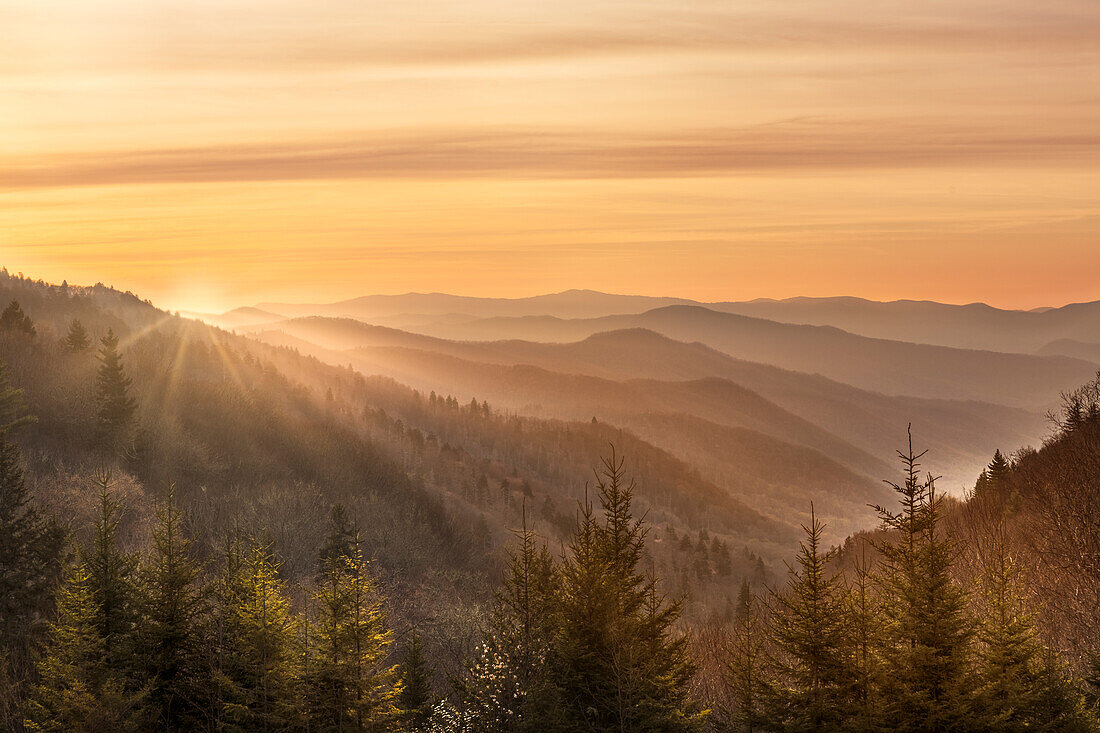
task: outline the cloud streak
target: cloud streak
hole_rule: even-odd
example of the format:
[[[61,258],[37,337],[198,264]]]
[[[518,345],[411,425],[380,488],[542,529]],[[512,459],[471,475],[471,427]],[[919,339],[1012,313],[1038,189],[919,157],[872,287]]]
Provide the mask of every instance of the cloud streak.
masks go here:
[[[658,135],[569,133],[551,130],[441,133],[415,136],[367,137],[362,140],[135,150],[8,159],[0,170],[0,187],[8,189],[99,185],[368,178],[669,178],[706,176],[770,170],[872,169],[984,164],[1032,165],[1100,162],[1100,132],[1049,134],[1041,132],[970,129],[886,121],[842,123],[795,121],[776,125]]]
[[[494,64],[538,60],[683,52],[716,54],[753,52],[850,53],[861,55],[874,51],[999,52],[1022,57],[1038,51],[1095,55],[1100,25],[1100,5],[1091,0],[1050,0],[1038,8],[1034,3],[988,0],[852,2],[805,2],[703,3],[659,2],[626,4],[608,3],[520,4],[508,14],[493,5],[430,3],[418,12],[410,7],[382,13],[374,2],[332,2],[321,12],[313,2],[270,3],[262,6],[192,3],[101,3],[66,8],[61,14],[45,1],[7,8],[0,21],[10,29],[4,40],[11,51],[0,58],[0,71],[58,68],[115,69],[139,66],[148,71],[227,71],[330,70],[341,67]],[[80,54],[57,53],[56,47],[40,45],[49,38],[81,47]]]

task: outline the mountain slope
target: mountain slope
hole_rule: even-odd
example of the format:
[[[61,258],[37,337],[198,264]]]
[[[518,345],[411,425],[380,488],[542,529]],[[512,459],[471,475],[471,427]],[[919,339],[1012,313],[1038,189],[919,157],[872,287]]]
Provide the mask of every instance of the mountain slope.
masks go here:
[[[977,400],[1041,410],[1055,403],[1060,392],[1086,380],[1095,370],[1094,364],[1077,359],[959,349],[858,336],[832,327],[793,325],[713,311],[695,306],[670,306],[640,314],[576,320],[541,317],[511,319],[489,319],[418,331],[463,340],[495,340],[521,338],[547,342],[576,341],[603,331],[637,328],[649,329],[679,341],[700,342],[737,358],[823,376],[864,389],[889,394],[955,400]]]
[[[928,301],[903,300],[888,302],[879,302],[847,297],[837,298],[800,298],[717,303],[706,305],[712,310],[768,319],[786,323],[834,326],[853,333],[875,338],[894,339],[961,348],[1009,352],[1032,353],[1050,341],[1067,338],[1088,340],[1100,331],[1100,302],[1081,303],[1035,311],[1003,310],[980,303],[952,305]]]
[[[480,318],[504,316],[547,315],[565,318],[589,318],[621,313],[635,313],[668,305],[693,303],[686,299],[662,297],[615,295],[589,290],[570,290],[558,293],[516,299],[461,296],[438,293],[411,293],[400,295],[370,295],[331,304],[304,304],[260,303],[257,308],[293,316],[308,316],[315,315],[356,318],[362,320],[409,315],[423,316],[428,315],[450,316],[461,315]]]
[[[563,374],[581,374],[619,381],[638,378],[665,381],[686,381],[717,377],[736,383],[873,455],[888,455],[906,440],[905,427],[911,422],[944,469],[945,485],[953,488],[970,483],[995,449],[1038,442],[1048,428],[1043,414],[986,403],[888,396],[859,389],[825,378],[733,358],[699,343],[683,343],[642,328],[596,334],[576,343],[539,343],[526,341],[456,342],[372,326],[349,319],[290,319],[274,327],[301,340],[279,342],[305,349],[304,340],[332,349],[396,347],[435,352],[485,364],[528,365]],[[450,379],[446,370],[435,370],[432,384],[419,375],[403,372],[398,357],[378,355],[366,368],[407,379],[416,379],[426,389],[466,392]],[[535,401],[543,405],[554,401],[550,393]],[[341,356],[329,353],[325,358],[339,363]]]

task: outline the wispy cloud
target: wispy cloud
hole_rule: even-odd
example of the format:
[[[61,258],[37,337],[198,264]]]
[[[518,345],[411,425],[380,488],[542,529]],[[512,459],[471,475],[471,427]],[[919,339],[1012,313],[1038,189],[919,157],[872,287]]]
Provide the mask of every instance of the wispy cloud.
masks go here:
[[[1100,26],[1100,4],[1090,0],[1048,0],[1040,5],[1017,0],[885,1],[873,3],[839,0],[827,3],[786,0],[771,2],[647,2],[473,3],[433,2],[380,7],[378,3],[334,1],[319,5],[303,0],[269,3],[137,2],[122,0],[84,5],[43,1],[0,6],[0,22],[7,51],[0,59],[0,71],[142,67],[149,71],[278,71],[370,65],[462,65],[627,54],[769,51],[866,53],[870,51],[996,51],[1020,55],[1040,50],[1094,54]]]
[[[120,184],[405,177],[416,178],[492,177],[513,178],[632,178],[705,176],[742,171],[795,169],[901,168],[919,166],[1014,163],[1031,164],[1100,161],[1100,132],[1049,134],[1038,131],[961,128],[955,124],[923,125],[894,120],[851,122],[818,122],[802,120],[742,129],[690,131],[658,135],[573,133],[550,130],[461,131],[411,136],[368,136],[362,140],[141,150],[8,159],[0,171],[0,186],[7,189]]]

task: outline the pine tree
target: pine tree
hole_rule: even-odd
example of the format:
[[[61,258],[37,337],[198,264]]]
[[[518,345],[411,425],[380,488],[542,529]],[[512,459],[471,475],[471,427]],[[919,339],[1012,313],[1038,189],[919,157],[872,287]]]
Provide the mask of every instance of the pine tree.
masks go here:
[[[418,633],[412,632],[400,670],[402,686],[398,702],[399,706],[404,712],[404,721],[407,728],[412,731],[426,731],[434,704],[431,682],[432,671],[424,658],[421,638]]]
[[[311,628],[308,678],[304,680],[308,691],[310,720],[323,730],[334,731],[394,730],[402,717],[396,703],[401,690],[396,667],[386,662],[386,656],[393,634],[386,628],[381,599],[367,571],[356,536],[352,543],[350,553],[324,559],[314,595],[317,617]]]
[[[111,493],[111,473],[107,471],[95,475],[99,491],[99,514],[95,521],[95,533],[91,547],[83,551],[83,562],[89,573],[89,588],[94,605],[94,621],[98,632],[104,642],[107,662],[115,669],[125,668],[133,659],[132,655],[135,647],[135,628],[138,618],[138,595],[136,583],[137,556],[123,552],[117,547],[120,506]]]
[[[148,720],[143,707],[144,695],[142,691],[134,691],[118,668],[110,660],[107,642],[100,630],[101,614],[93,589],[92,575],[84,564],[78,564],[69,571],[66,581],[59,594],[57,620],[50,625],[47,653],[38,664],[40,683],[35,687],[29,707],[27,725],[28,729],[61,733],[98,733],[102,731],[145,731]]]
[[[112,731],[143,730],[149,719],[145,705],[147,691],[138,684],[134,672],[136,596],[133,580],[136,558],[117,549],[118,505],[111,495],[109,473],[101,473],[95,477],[100,490],[100,513],[95,522],[95,533],[91,547],[81,550],[81,561],[73,570],[59,600],[58,622],[52,623],[47,655],[38,666],[43,681],[37,688],[30,716],[32,727],[48,730]]]
[[[73,318],[69,325],[69,329],[63,343],[68,350],[74,352],[83,352],[90,348],[91,344],[90,338],[84,327],[78,319]]]
[[[11,333],[19,334],[32,339],[36,334],[36,330],[32,320],[26,315],[17,301],[13,300],[4,310],[0,315],[0,331],[5,331]]]
[[[191,541],[183,535],[183,514],[176,505],[174,487],[170,485],[165,502],[157,511],[157,523],[153,530],[153,549],[140,574],[144,591],[137,657],[141,662],[143,676],[149,687],[149,700],[161,730],[185,730],[195,727],[202,714],[201,706],[206,697],[207,682],[203,668],[203,634],[205,630],[206,595],[200,579],[200,567],[192,557]]]
[[[996,492],[1003,492],[1007,486],[1008,481],[1011,473],[1011,466],[998,448],[995,452],[993,457],[984,472],[988,483],[988,487]]]
[[[984,602],[979,633],[982,686],[978,694],[990,725],[999,731],[1061,730],[1096,730],[1096,718],[1087,714],[1083,695],[1053,655],[1043,649],[1033,617],[1027,610],[1026,587],[1021,568],[1010,551],[1006,534],[1008,530],[1002,517],[993,528],[989,551],[983,557],[980,587]]]
[[[96,383],[97,421],[100,442],[104,447],[115,450],[120,449],[136,409],[136,401],[128,394],[132,381],[124,372],[118,348],[118,339],[110,328],[106,335],[102,336],[99,357],[101,363],[98,370]]]
[[[743,595],[739,596],[738,607],[731,638],[727,668],[727,676],[733,704],[733,708],[728,714],[735,730],[750,733],[763,730],[771,719],[764,709],[766,702],[771,696],[771,686],[767,678],[765,642],[767,635],[756,601],[746,580],[742,586]]]
[[[32,667],[31,650],[51,607],[51,595],[60,575],[60,553],[65,534],[57,523],[43,517],[32,503],[24,481],[18,446],[12,440],[12,432],[32,420],[22,407],[22,391],[13,389],[8,382],[4,365],[0,361],[0,677],[7,680],[7,694],[0,697],[0,726],[14,727],[21,716],[17,708],[23,692],[22,685]]]
[[[749,581],[746,577],[742,582],[738,595],[735,609],[735,619],[740,619],[746,617],[750,612],[751,606],[754,598]]]
[[[318,573],[323,573],[331,562],[342,557],[349,557],[353,554],[358,543],[358,530],[353,521],[349,518],[345,507],[338,503],[331,508],[329,532],[318,553],[317,568]]]
[[[871,564],[866,555],[866,545],[854,571],[854,575],[847,584],[847,615],[850,635],[852,675],[846,729],[854,731],[869,731],[880,730],[882,703],[879,692],[881,687],[883,632],[884,621],[880,600],[874,592],[874,581]]]
[[[849,622],[840,577],[826,569],[836,551],[820,552],[823,525],[817,520],[811,504],[811,523],[803,528],[806,534],[797,554],[797,567],[789,567],[786,592],[772,592],[773,612],[772,630],[781,682],[775,693],[776,711],[789,730],[802,731],[836,730],[850,700],[853,671],[851,664],[852,650],[849,645]]]
[[[220,621],[219,667],[216,672],[220,704],[218,728],[231,731],[275,731],[292,727],[297,718],[298,698],[298,680],[296,640],[298,621],[291,611],[283,582],[279,579],[279,567],[267,546],[253,542],[251,547],[242,551],[232,546],[227,554],[226,573],[219,587]]]
[[[522,528],[515,533],[520,542],[518,550],[510,552],[507,569],[501,591],[497,595],[496,608],[484,643],[460,685],[461,701],[466,722],[476,729],[489,732],[536,731],[555,730],[560,724],[560,698],[548,670],[553,632],[556,586],[552,560],[546,546],[539,543],[533,530],[528,527],[524,509]]]
[[[637,570],[644,553],[646,530],[642,521],[634,518],[631,509],[634,484],[624,482],[623,461],[611,453],[597,479],[603,521],[597,521],[591,504],[586,502],[561,567],[560,615],[556,630],[554,668],[558,676],[567,728],[600,731],[622,730],[645,731],[692,730],[701,724],[702,716],[695,713],[686,693],[693,670],[684,639],[671,630],[681,611],[680,603],[666,601],[657,591],[655,580],[644,576]]]
[[[956,553],[954,544],[944,536],[940,526],[943,498],[936,496],[933,476],[919,478],[919,460],[925,453],[914,454],[910,437],[908,452],[898,454],[905,467],[905,484],[891,484],[902,508],[897,513],[876,506],[888,538],[877,545],[883,557],[882,576],[890,628],[884,677],[887,723],[893,730],[936,731],[974,725],[973,695],[976,683],[973,671],[973,625],[967,614],[967,597],[950,575]]]

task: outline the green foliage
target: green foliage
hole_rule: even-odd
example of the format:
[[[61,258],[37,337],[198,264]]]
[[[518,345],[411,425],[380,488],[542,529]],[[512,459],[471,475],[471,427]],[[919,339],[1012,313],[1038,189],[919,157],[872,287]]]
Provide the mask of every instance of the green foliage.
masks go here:
[[[796,567],[790,567],[786,591],[773,593],[772,634],[774,638],[780,682],[774,693],[776,711],[788,729],[798,731],[834,730],[846,713],[854,677],[852,664],[853,656],[844,589],[839,576],[826,568],[836,551],[822,552],[820,548],[823,525],[817,520],[811,504],[811,525],[804,527],[807,539],[800,544]]]
[[[133,690],[124,676],[124,667],[114,662],[106,639],[101,631],[102,611],[96,599],[95,580],[87,567],[82,563],[72,568],[59,595],[57,620],[50,625],[48,652],[37,665],[41,682],[35,688],[29,707],[27,725],[29,729],[42,731],[92,733],[103,731],[145,731],[148,720],[143,705],[145,692]]]
[[[132,381],[125,373],[118,349],[118,339],[110,328],[102,338],[99,354],[100,365],[97,372],[96,385],[97,423],[101,444],[105,447],[116,450],[120,449],[136,409],[136,402],[129,394]]]
[[[733,707],[728,713],[734,728],[747,733],[762,730],[772,717],[764,710],[772,688],[768,676],[766,649],[767,627],[761,617],[757,602],[746,580],[742,585],[730,641],[727,672]]]
[[[219,637],[218,666],[215,672],[220,710],[215,711],[220,729],[231,731],[278,730],[292,726],[298,718],[299,657],[297,647],[298,620],[292,612],[279,571],[278,564],[267,546],[257,543],[243,549],[233,544],[227,554],[218,594]]]
[[[67,334],[62,342],[67,349],[72,352],[82,352],[88,350],[91,345],[91,340],[86,330],[82,324],[78,319],[74,318],[70,321]]]
[[[919,479],[919,460],[924,454],[914,454],[911,437],[908,452],[898,454],[905,467],[905,484],[890,484],[899,497],[900,512],[877,508],[888,537],[877,546],[883,557],[882,573],[883,593],[889,627],[885,657],[884,691],[886,722],[895,730],[945,730],[971,724],[973,716],[976,681],[972,664],[973,621],[968,615],[967,596],[950,574],[957,553],[953,542],[944,536],[941,523],[942,497],[936,496],[933,476]]]
[[[192,556],[192,543],[183,533],[184,515],[177,505],[175,487],[170,485],[164,502],[157,510],[157,523],[152,531],[153,547],[140,569],[141,592],[140,623],[137,638],[137,657],[140,667],[139,672],[149,689],[149,702],[161,730],[184,730],[193,728],[203,716],[201,705],[206,698],[207,678],[205,667],[204,637],[206,630],[207,595],[200,576],[201,568]]]
[[[96,477],[99,493],[99,512],[95,522],[95,533],[91,546],[82,551],[82,561],[89,573],[89,586],[94,606],[93,620],[104,645],[106,658],[113,667],[122,668],[132,660],[135,649],[135,628],[140,614],[136,571],[138,564],[137,556],[120,550],[117,543],[120,520],[120,505],[111,492],[111,472],[100,472]]]
[[[702,715],[692,710],[686,688],[694,669],[687,652],[685,639],[671,630],[680,613],[680,604],[663,599],[656,587],[656,579],[646,577],[638,570],[645,553],[646,526],[631,513],[634,484],[624,482],[623,461],[611,453],[596,480],[603,517],[598,520],[591,504],[585,503],[573,538],[562,561],[552,666],[561,693],[566,729],[656,731],[691,730],[701,725]]]
[[[12,300],[0,315],[0,330],[25,336],[32,339],[36,334],[36,329],[30,317],[24,313],[18,301]]]
[[[0,726],[15,727],[21,715],[18,708],[24,692],[22,684],[30,671],[33,645],[40,637],[44,620],[50,610],[53,590],[60,576],[60,554],[65,534],[57,523],[42,516],[32,502],[26,487],[18,447],[12,440],[12,431],[32,420],[23,411],[20,392],[9,385],[4,364],[0,361],[0,685],[6,694],[0,695]]]
[[[432,669],[424,658],[422,642],[419,634],[413,632],[409,640],[404,658],[400,667],[402,685],[397,704],[404,713],[404,720],[407,728],[412,731],[421,731],[426,730],[434,704],[434,697],[431,682]]]
[[[402,688],[396,667],[387,663],[386,656],[393,637],[386,627],[381,600],[363,560],[357,537],[353,536],[338,554],[322,555],[321,566],[313,596],[316,617],[310,628],[308,660],[303,682],[306,690],[308,717],[317,731],[381,731],[395,729],[402,715],[396,704]],[[334,514],[334,527],[325,548],[330,549],[341,544],[341,535],[347,530],[342,513]]]
[[[880,722],[883,701],[881,696],[883,664],[882,655],[885,645],[884,627],[885,623],[881,600],[876,594],[871,564],[866,555],[866,545],[863,545],[863,554],[854,569],[854,575],[848,583],[845,616],[849,634],[851,672],[849,709],[846,727],[851,730],[861,731],[874,730]]]
[[[515,533],[520,541],[519,549],[510,552],[503,584],[497,595],[497,603],[491,626],[477,655],[460,684],[465,725],[484,731],[526,731],[555,730],[560,724],[561,696],[549,667],[557,621],[556,610],[558,585],[549,551],[527,524],[524,509],[521,529]]]

